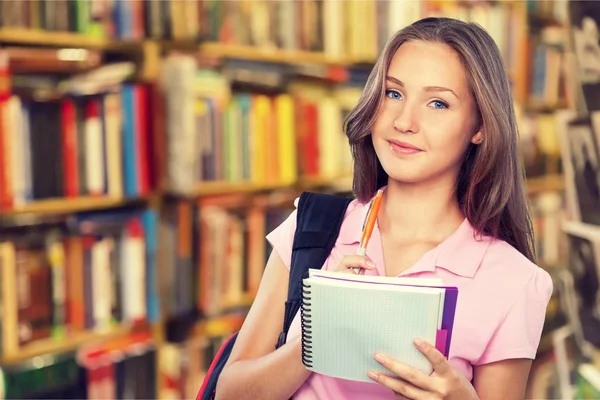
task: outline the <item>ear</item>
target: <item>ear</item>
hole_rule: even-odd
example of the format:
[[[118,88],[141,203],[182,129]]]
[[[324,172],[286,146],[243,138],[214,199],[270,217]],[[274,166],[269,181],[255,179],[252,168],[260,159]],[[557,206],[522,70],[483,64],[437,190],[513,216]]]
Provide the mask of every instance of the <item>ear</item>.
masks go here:
[[[471,143],[478,145],[482,143],[484,139],[484,135],[482,131],[480,130],[473,135],[471,139]]]

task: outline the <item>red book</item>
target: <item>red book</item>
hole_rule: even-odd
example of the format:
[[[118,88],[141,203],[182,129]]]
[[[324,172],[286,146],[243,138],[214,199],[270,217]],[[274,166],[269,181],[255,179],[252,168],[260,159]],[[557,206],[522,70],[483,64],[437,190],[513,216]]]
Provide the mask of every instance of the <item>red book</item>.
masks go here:
[[[79,181],[78,154],[78,147],[77,128],[75,104],[72,99],[64,99],[61,103],[61,123],[63,150],[63,158],[65,186],[65,197],[76,197],[80,194]]]
[[[136,123],[133,125],[138,129],[134,132],[136,142],[137,158],[138,165],[136,166],[137,174],[138,190],[141,195],[149,194],[150,190],[150,177],[149,154],[149,141],[148,116],[147,112],[149,103],[148,99],[149,97],[147,87],[140,85],[136,85],[134,93],[134,110]]]
[[[312,101],[306,101],[304,106],[305,118],[305,157],[304,161],[306,174],[310,176],[317,176],[319,173],[319,142],[318,119],[318,112],[317,105]]]

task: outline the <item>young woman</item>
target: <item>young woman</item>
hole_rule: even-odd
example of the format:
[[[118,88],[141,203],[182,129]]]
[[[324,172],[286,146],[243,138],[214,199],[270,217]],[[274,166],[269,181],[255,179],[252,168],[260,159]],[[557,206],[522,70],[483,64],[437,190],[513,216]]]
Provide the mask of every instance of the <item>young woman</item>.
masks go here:
[[[534,264],[533,237],[517,144],[517,132],[509,82],[498,49],[491,37],[479,26],[445,18],[426,18],[403,29],[389,40],[367,83],[358,104],[348,118],[345,127],[355,161],[354,184],[355,199],[348,207],[338,240],[323,268],[351,274],[358,265],[365,274],[412,277],[435,277],[460,288],[450,353],[447,361],[430,343],[414,342],[435,366],[432,375],[424,375],[385,354],[372,356],[401,379],[369,374],[374,384],[332,378],[307,371],[302,364],[299,317],[293,322],[285,346],[273,350],[282,326],[296,213],[266,237],[274,248],[267,264],[260,290],[244,324],[218,386],[218,399],[378,399],[523,399],[532,358],[534,360],[552,288],[550,276]],[[385,191],[376,225],[365,257],[355,256],[370,198],[383,186]]]

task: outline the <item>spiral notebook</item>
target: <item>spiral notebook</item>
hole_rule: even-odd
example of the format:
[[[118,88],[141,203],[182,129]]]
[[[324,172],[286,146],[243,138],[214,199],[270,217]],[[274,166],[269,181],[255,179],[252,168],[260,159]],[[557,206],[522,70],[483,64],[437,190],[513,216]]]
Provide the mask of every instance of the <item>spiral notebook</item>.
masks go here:
[[[447,358],[450,347],[458,291],[456,287],[445,287],[438,279],[398,278],[343,274],[318,270],[309,270],[309,276],[303,280],[303,294],[301,310],[302,356],[305,367],[314,372],[328,376],[356,381],[372,382],[367,375],[370,370],[378,371],[394,376],[391,372],[374,361],[373,357],[376,352],[385,353],[428,374],[432,372],[432,366],[425,356],[416,349],[413,342],[414,338],[419,337],[435,345]]]

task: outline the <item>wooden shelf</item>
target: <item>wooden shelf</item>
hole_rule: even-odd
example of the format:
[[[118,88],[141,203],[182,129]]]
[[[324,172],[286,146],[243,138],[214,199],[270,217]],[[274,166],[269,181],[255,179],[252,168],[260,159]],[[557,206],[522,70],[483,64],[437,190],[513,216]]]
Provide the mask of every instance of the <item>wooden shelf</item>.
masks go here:
[[[228,310],[242,308],[242,309],[251,307],[255,299],[255,295],[250,293],[244,293],[240,298],[232,301],[225,301],[221,308],[227,311]]]
[[[147,201],[145,198],[134,198],[130,199],[103,197],[80,197],[78,198],[60,198],[36,201],[11,209],[0,210],[0,216],[11,216],[25,214],[60,214],[99,209],[106,209],[119,207]]]
[[[226,335],[228,335],[240,329],[244,320],[244,316],[240,315],[226,315],[222,316],[218,316],[207,318],[199,323],[196,329],[196,335],[202,336],[215,337]]]
[[[19,45],[27,45],[53,47],[63,47],[97,49],[117,51],[129,51],[134,50],[146,43],[152,43],[158,47],[168,49],[172,48],[177,49],[181,48],[186,50],[199,49],[203,55],[220,58],[239,58],[248,60],[279,63],[296,64],[312,63],[334,65],[374,64],[376,60],[372,59],[359,59],[332,57],[324,53],[320,52],[260,48],[254,46],[232,45],[215,42],[209,42],[198,45],[195,40],[167,41],[162,40],[156,41],[147,39],[135,41],[120,41],[71,32],[49,31],[24,28],[0,28],[0,43]]]
[[[87,35],[70,32],[49,31],[41,30],[17,28],[0,28],[0,43],[9,43],[13,44],[64,47],[93,48],[99,48],[104,47],[110,43],[104,38],[100,38]]]
[[[336,65],[343,65],[362,64],[366,63],[370,64],[375,62],[375,60],[364,60],[332,57],[324,53],[292,50],[274,49],[261,48],[252,46],[234,45],[226,44],[215,42],[208,42],[200,45],[200,50],[203,54],[214,57],[235,58],[257,61],[293,64],[301,64],[310,63]]]
[[[330,188],[334,190],[351,190],[352,176],[341,176],[337,178],[304,177],[299,182],[258,184],[250,182],[206,182],[200,183],[189,193],[168,192],[174,196],[193,197],[202,197],[224,195],[236,193],[255,193],[271,191],[281,189],[299,189]],[[61,214],[93,210],[109,209],[149,202],[149,197],[125,199],[121,198],[99,197],[81,197],[79,198],[60,198],[36,201],[11,209],[0,209],[0,216],[12,216],[26,214]],[[564,177],[560,175],[550,175],[527,179],[527,189],[530,194],[546,191],[564,191]]]
[[[105,332],[101,333],[84,331],[66,335],[63,339],[50,338],[36,341],[21,347],[18,352],[13,354],[2,354],[2,365],[19,363],[31,358],[38,356],[60,352],[74,350],[83,345],[88,345],[93,343],[126,335],[131,331],[126,327],[119,327],[109,332]]]
[[[291,188],[295,186],[295,182],[267,183],[239,182],[201,182],[192,190],[188,193],[181,193],[182,196],[200,197],[222,195],[234,193],[247,193],[269,191],[280,189]]]

